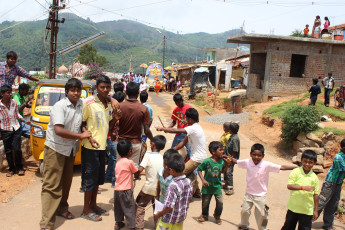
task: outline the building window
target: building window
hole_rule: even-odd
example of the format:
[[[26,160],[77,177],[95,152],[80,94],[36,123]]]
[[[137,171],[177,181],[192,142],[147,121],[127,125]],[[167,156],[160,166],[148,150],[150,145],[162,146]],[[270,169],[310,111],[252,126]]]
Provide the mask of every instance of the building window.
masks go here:
[[[297,77],[302,78],[302,74],[304,74],[305,70],[306,57],[307,57],[306,55],[302,55],[292,54],[291,60],[290,77]]]

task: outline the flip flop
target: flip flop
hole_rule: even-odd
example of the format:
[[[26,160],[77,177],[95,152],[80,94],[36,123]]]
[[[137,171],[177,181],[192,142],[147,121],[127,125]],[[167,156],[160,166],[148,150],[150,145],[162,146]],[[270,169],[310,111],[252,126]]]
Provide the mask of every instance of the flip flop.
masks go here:
[[[97,222],[102,221],[102,218],[94,212],[92,212],[86,215],[81,214],[81,218],[82,218],[92,221]]]
[[[99,208],[93,213],[95,213],[100,216],[109,216],[110,215],[109,212],[104,209],[101,208],[101,207],[97,207]]]
[[[126,225],[122,222],[116,222],[115,227],[114,225],[114,230],[118,230],[125,226]]]
[[[59,214],[57,215],[60,216],[66,219],[73,219],[76,217],[69,211],[67,211],[67,212]]]
[[[196,219],[200,222],[203,222],[208,221],[208,217],[204,216],[202,216]]]

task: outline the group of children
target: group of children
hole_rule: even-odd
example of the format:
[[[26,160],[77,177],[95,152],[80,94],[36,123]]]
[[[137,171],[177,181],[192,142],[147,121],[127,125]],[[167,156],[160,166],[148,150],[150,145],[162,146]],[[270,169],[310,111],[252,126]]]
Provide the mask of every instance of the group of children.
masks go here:
[[[298,221],[300,229],[310,229],[311,224],[324,209],[324,227],[328,229],[332,228],[333,222],[340,196],[342,182],[345,176],[345,138],[341,143],[341,151],[334,159],[334,163],[327,176],[319,198],[318,195],[319,185],[317,177],[311,170],[317,159],[315,152],[308,150],[302,154],[302,167],[275,164],[264,160],[265,150],[261,144],[254,144],[251,148],[249,159],[240,160],[240,141],[238,135],[239,125],[235,123],[227,123],[223,124],[224,132],[220,141],[212,141],[208,147],[211,157],[207,158],[205,146],[206,140],[202,128],[199,124],[199,116],[197,110],[190,108],[185,111],[187,127],[175,129],[171,128],[156,128],[161,131],[186,134],[186,138],[172,149],[166,150],[162,157],[161,151],[165,148],[166,138],[162,135],[154,136],[150,142],[151,151],[147,152],[137,168],[131,158],[133,147],[129,140],[119,140],[116,149],[120,157],[114,170],[116,180],[114,190],[115,229],[123,228],[125,216],[129,229],[143,229],[145,212],[148,204],[155,199],[163,203],[163,209],[153,214],[157,229],[183,229],[183,223],[187,216],[189,205],[193,196],[193,183],[187,176],[196,169],[202,183],[202,214],[197,220],[201,222],[207,221],[209,217],[209,205],[213,194],[216,200],[214,215],[215,222],[220,226],[223,207],[221,174],[224,173],[225,192],[228,196],[234,193],[232,176],[234,165],[247,170],[246,180],[247,184],[241,212],[241,221],[238,229],[249,229],[249,219],[252,207],[255,206],[255,216],[259,229],[267,229],[268,217],[268,208],[266,204],[266,196],[270,172],[277,173],[281,170],[293,170],[290,175],[287,188],[292,191],[287,207],[286,221],[282,229],[294,229]],[[110,215],[107,211],[99,207],[96,202],[99,185],[104,184],[104,162],[107,134],[118,118],[117,107],[108,96],[111,86],[110,81],[105,75],[97,79],[96,86],[98,94],[84,101],[84,105],[80,100],[82,83],[74,78],[66,83],[66,98],[55,104],[51,112],[51,122],[48,127],[45,154],[45,167],[42,191],[42,212],[41,229],[53,229],[56,213],[68,219],[75,218],[68,210],[67,198],[73,175],[73,158],[77,150],[76,139],[83,139],[82,162],[82,184],[84,192],[84,208],[81,217],[94,221],[100,221],[102,215]],[[146,176],[145,184],[135,199],[133,194],[134,178],[138,178],[144,169]],[[184,158],[176,151],[188,143],[191,148],[190,159],[186,164]],[[78,130],[82,125],[82,133]],[[62,168],[57,164],[65,164]]]

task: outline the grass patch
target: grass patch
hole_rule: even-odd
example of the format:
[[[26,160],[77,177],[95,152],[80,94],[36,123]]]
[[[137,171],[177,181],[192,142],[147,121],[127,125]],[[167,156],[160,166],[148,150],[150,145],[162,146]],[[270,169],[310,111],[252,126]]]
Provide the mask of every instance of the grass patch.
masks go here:
[[[332,107],[328,107],[324,106],[323,102],[317,100],[316,105],[322,112],[324,114],[328,116],[334,117],[345,121],[345,113],[343,111],[336,109]]]
[[[264,110],[263,114],[268,116],[273,117],[281,118],[285,111],[285,109],[291,105],[296,104],[303,101],[303,98],[294,98],[288,101],[284,102],[283,102],[279,104],[273,105],[269,108],[265,110]]]
[[[345,135],[345,130],[339,129],[335,127],[328,127],[324,128],[324,133],[328,133],[331,132],[336,135],[343,136],[341,135]]]
[[[231,102],[232,101],[231,98],[221,98],[220,101],[227,102]]]

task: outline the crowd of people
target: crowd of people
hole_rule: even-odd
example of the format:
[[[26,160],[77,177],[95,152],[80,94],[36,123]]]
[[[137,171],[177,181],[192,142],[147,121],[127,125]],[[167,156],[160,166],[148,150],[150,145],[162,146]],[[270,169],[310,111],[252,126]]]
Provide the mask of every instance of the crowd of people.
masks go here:
[[[324,209],[323,221],[325,229],[332,229],[340,198],[341,188],[345,175],[345,139],[340,142],[340,152],[334,157],[333,165],[328,172],[319,196],[319,181],[312,169],[317,160],[317,154],[311,150],[305,150],[301,158],[302,166],[290,165],[280,165],[264,160],[265,152],[264,146],[257,143],[251,147],[249,159],[240,159],[240,140],[238,133],[240,127],[237,123],[227,122],[223,125],[224,132],[219,141],[211,141],[207,149],[212,157],[207,157],[206,138],[203,129],[199,123],[199,114],[197,110],[185,103],[181,94],[177,93],[172,97],[176,105],[171,117],[172,121],[168,127],[157,127],[156,131],[176,134],[171,147],[163,153],[167,141],[164,135],[153,136],[150,128],[153,120],[153,111],[151,106],[147,104],[148,94],[145,90],[140,93],[140,85],[134,81],[130,81],[125,85],[121,82],[116,82],[113,87],[114,93],[112,97],[109,96],[112,87],[110,79],[104,75],[98,75],[96,82],[96,94],[81,100],[82,82],[75,78],[69,79],[65,86],[66,97],[58,101],[51,109],[44,150],[44,171],[41,195],[42,213],[40,223],[40,229],[54,229],[56,215],[69,219],[76,218],[69,210],[68,200],[73,174],[73,161],[81,143],[81,189],[84,193],[84,201],[81,218],[97,222],[102,221],[102,216],[110,216],[109,211],[97,206],[97,197],[100,185],[110,182],[114,188],[114,229],[118,230],[125,226],[125,219],[128,229],[143,229],[146,208],[152,201],[158,206],[153,217],[156,229],[183,229],[183,223],[187,217],[190,203],[193,197],[202,199],[201,214],[197,221],[204,222],[209,220],[209,207],[212,197],[215,196],[216,206],[213,214],[216,225],[222,225],[223,197],[223,188],[226,195],[234,194],[233,172],[235,167],[246,170],[246,190],[241,208],[241,216],[238,229],[249,229],[249,220],[253,206],[258,229],[263,230],[268,229],[268,216],[269,210],[266,199],[270,173],[278,173],[282,170],[292,170],[286,187],[291,191],[287,206],[287,212],[283,230],[295,229],[298,222],[299,229],[311,229],[312,221],[317,219]],[[23,169],[21,162],[21,153],[16,142],[22,133],[19,121],[25,122],[18,111],[29,105],[27,100],[21,99],[22,95],[18,95],[21,106],[17,106],[16,101],[12,99],[12,88],[8,85],[1,85],[0,122],[0,129],[9,163],[9,173],[13,175],[18,170],[20,174]],[[134,181],[145,170],[145,182],[135,199],[133,193]],[[142,140],[149,142],[149,151],[143,151]],[[177,151],[186,148],[185,156]],[[201,191],[198,184],[197,175],[202,183]],[[105,165],[106,155],[109,156],[107,169]],[[0,75],[2,83],[8,75]],[[13,150],[16,161],[11,160]],[[224,178],[224,187],[222,180],[222,173]]]

